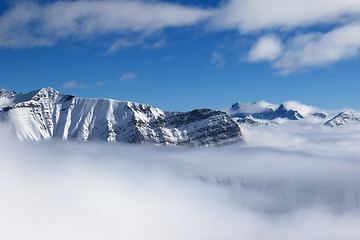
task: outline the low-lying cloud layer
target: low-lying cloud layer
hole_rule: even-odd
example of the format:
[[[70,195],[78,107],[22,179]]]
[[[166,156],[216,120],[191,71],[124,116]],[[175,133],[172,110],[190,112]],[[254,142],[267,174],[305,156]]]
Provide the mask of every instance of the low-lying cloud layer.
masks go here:
[[[336,0],[332,1],[324,0],[233,0],[225,1],[213,8],[184,5],[166,1],[92,0],[78,0],[74,1],[54,1],[42,4],[37,1],[16,1],[0,15],[0,48],[20,48],[46,46],[52,46],[62,40],[83,41],[89,41],[102,37],[106,37],[107,53],[111,53],[120,48],[132,47],[140,45],[144,48],[156,48],[166,45],[164,37],[146,42],[151,36],[167,28],[178,28],[188,26],[202,26],[205,30],[215,31],[234,30],[238,31],[241,37],[247,37],[255,34],[259,38],[249,50],[248,60],[254,62],[262,60],[270,61],[273,67],[286,74],[311,67],[323,66],[358,56],[360,47],[359,26],[360,2],[355,0]]]
[[[360,188],[359,129],[341,129],[321,128],[304,122],[303,126],[298,125],[268,126],[244,130],[249,143],[242,145],[233,145],[228,147],[197,149],[98,143],[60,142],[19,142],[11,138],[6,129],[1,129],[0,188],[0,235],[1,239],[125,239],[288,239],[358,239],[360,219],[359,210]]]

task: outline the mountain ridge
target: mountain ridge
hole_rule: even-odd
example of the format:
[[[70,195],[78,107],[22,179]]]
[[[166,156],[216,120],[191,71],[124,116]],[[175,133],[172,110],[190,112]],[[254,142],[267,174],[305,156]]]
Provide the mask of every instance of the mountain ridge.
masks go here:
[[[1,90],[1,98],[11,102],[0,106],[0,121],[10,123],[20,139],[38,140],[55,138],[68,139],[76,139],[86,141],[96,139],[111,141],[134,143],[145,143],[171,145],[202,146],[240,142],[244,141],[241,130],[237,124],[224,112],[207,109],[198,109],[187,112],[175,112],[163,111],[150,105],[110,99],[99,99],[77,98],[71,95],[65,95],[52,88],[47,87],[23,94],[9,94],[9,90]]]
[[[310,118],[315,118],[319,120],[327,118],[327,114],[318,110],[317,108],[302,104],[298,102],[294,101],[288,101],[283,103],[279,105],[274,104],[261,100],[262,101],[244,103],[238,102],[233,104],[229,110],[228,108],[228,113],[231,118],[241,126],[251,127],[255,126],[268,125],[276,125],[283,122],[288,120],[292,121]]]
[[[344,110],[329,120],[324,123],[325,126],[336,127],[352,124],[359,124],[360,122],[360,113],[350,110]]]
[[[322,118],[326,118],[326,114],[322,112],[319,112],[315,109],[309,106],[301,104],[297,102],[291,101],[285,102],[279,105],[272,104],[262,100],[257,102],[243,103],[238,102],[233,104],[229,110],[229,115],[233,118],[239,118],[244,119],[248,117],[251,117],[255,119],[266,120],[273,120],[278,118],[282,118],[290,120],[297,120],[301,119],[310,115]]]

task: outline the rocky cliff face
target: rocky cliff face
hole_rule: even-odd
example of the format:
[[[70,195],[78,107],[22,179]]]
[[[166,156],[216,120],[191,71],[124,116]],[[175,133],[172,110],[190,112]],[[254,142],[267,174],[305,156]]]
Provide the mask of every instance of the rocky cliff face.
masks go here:
[[[235,122],[224,112],[207,109],[199,109],[188,112],[166,112],[152,106],[130,102],[105,99],[82,99],[69,95],[65,95],[51,88],[45,88],[25,94],[18,94],[5,90],[0,90],[0,120],[10,124],[20,139],[28,139],[35,140],[57,138],[63,139],[91,140],[100,140],[133,143],[146,143],[170,145],[177,145],[198,146],[222,144],[243,141],[241,130]]]

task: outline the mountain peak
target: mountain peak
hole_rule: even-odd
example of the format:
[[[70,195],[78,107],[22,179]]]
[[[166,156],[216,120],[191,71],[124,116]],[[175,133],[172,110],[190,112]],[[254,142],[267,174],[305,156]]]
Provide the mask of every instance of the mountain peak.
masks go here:
[[[248,114],[257,113],[263,112],[269,110],[275,110],[278,106],[274,104],[269,103],[263,100],[261,100],[261,101],[245,103],[241,103],[239,102],[233,104],[230,110],[233,112],[250,113]]]
[[[360,113],[350,110],[345,110],[343,111],[331,119],[324,123],[324,125],[332,127],[341,126],[349,124],[360,123]]]
[[[45,101],[49,100],[56,101],[56,100],[64,97],[65,95],[50,87],[48,87],[44,88],[38,89],[25,94],[19,94],[16,96],[15,103],[31,101],[31,100],[35,101],[39,101],[41,100]]]
[[[7,98],[11,98],[15,96],[16,96],[16,92],[5,89],[0,89],[0,98],[4,98],[3,97]]]
[[[277,118],[286,118],[290,120],[295,120],[302,119],[303,117],[298,111],[291,109],[286,108],[284,104],[281,104],[275,112],[276,119]]]
[[[35,91],[32,93],[37,93],[33,96],[33,100],[36,100],[42,98],[52,98],[60,94],[62,95],[64,94],[62,94],[53,88],[49,87],[45,87],[47,88],[42,88]]]

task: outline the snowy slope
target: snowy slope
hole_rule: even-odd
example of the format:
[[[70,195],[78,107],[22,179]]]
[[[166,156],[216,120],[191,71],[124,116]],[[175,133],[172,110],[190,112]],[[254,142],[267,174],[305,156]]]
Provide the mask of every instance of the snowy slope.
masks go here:
[[[130,102],[105,99],[82,99],[69,95],[65,95],[51,88],[45,88],[25,94],[18,94],[5,90],[0,90],[0,120],[11,124],[20,139],[28,139],[35,140],[55,138],[84,140],[84,141],[97,139],[101,140],[134,143],[146,143],[178,145],[193,145],[197,146],[228,143],[242,141],[241,130],[234,121],[223,112],[206,109],[200,109],[185,113],[177,112],[166,112],[152,106]]]
[[[331,119],[324,123],[324,125],[332,127],[341,126],[351,124],[356,124],[360,123],[360,113],[355,112],[350,110],[347,110],[340,113]]]

